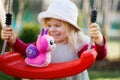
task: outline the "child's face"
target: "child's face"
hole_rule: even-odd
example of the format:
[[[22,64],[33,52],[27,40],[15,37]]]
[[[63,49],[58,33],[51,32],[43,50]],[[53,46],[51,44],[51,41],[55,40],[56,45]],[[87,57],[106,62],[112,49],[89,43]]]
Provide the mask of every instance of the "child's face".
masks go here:
[[[59,20],[55,19],[49,19],[51,20],[47,21],[47,23],[49,30],[49,35],[53,36],[53,37],[55,41],[55,43],[66,43],[67,42],[67,38],[65,26],[63,22]]]

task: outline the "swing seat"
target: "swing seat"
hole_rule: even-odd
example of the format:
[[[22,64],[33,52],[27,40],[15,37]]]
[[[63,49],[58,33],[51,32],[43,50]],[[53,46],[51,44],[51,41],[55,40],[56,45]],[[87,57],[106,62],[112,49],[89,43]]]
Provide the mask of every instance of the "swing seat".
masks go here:
[[[52,63],[46,67],[39,68],[35,67],[32,67],[28,65],[24,62],[24,58],[22,57],[20,53],[14,52],[7,52],[3,55],[0,55],[0,71],[2,71],[2,72],[15,77],[25,78],[44,79],[58,78],[65,77],[77,74],[83,71],[88,68],[93,64],[96,59],[97,55],[97,53],[95,49],[92,49],[88,52],[87,50],[82,53],[80,58],[79,59],[68,62],[58,63]]]

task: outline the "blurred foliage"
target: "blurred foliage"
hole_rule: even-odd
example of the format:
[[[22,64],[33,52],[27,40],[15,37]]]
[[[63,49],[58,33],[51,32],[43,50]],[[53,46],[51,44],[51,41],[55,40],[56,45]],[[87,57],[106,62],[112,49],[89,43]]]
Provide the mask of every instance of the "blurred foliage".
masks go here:
[[[83,28],[85,25],[84,26],[84,21],[83,14],[79,12],[81,11],[79,10],[78,22],[77,23],[79,27]]]
[[[112,25],[112,29],[120,29],[120,22],[114,22]]]
[[[25,10],[29,11],[30,9],[31,11],[32,6],[34,1],[32,0],[13,0],[12,10],[14,14],[15,17],[18,13],[19,7],[20,6],[19,1],[24,1],[25,4],[26,2],[24,9]],[[24,12],[25,12],[25,11],[24,10]]]
[[[18,0],[13,0],[13,3],[16,3],[12,5],[12,9],[13,9],[14,16],[18,14],[18,9],[19,7]]]
[[[113,70],[115,71],[109,70],[103,70],[105,71],[101,70],[99,70],[93,69],[95,70],[90,69],[88,70],[89,74],[90,80],[120,80],[120,74],[119,76],[120,72],[119,70]],[[101,69],[102,69],[102,68],[101,67]]]
[[[16,20],[16,18],[19,13],[20,8],[18,8],[22,5],[20,5],[20,1],[23,1],[25,3],[24,7],[24,11],[22,12],[24,17],[27,16],[28,16],[28,14],[32,15],[30,14],[34,15],[32,14],[38,14],[42,9],[42,0],[38,1],[38,0],[33,1],[35,0],[13,0],[13,4],[11,10],[12,8],[13,17],[14,15],[14,20]],[[31,17],[28,18],[31,19]],[[31,10],[32,10],[32,11],[31,12]],[[35,17],[35,19],[36,19],[36,18]],[[23,20],[24,20],[24,19],[23,18]]]
[[[14,78],[5,74],[1,72],[0,73],[0,80],[14,80]]]
[[[38,34],[39,36],[40,30],[40,26],[38,24],[30,23],[23,23],[24,27],[23,28],[21,32],[20,30],[19,38],[23,41],[27,43],[29,42],[33,42],[36,41]]]

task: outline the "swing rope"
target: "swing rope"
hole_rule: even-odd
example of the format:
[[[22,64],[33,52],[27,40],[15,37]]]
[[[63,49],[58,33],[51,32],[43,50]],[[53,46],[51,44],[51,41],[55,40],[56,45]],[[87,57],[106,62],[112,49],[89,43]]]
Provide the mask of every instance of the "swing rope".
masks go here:
[[[93,3],[93,10],[91,12],[91,23],[92,23],[96,22],[97,16],[96,4],[96,0],[94,0]],[[87,50],[90,51],[91,48],[93,43],[93,39],[94,38],[90,37],[90,42]]]
[[[5,22],[6,26],[6,27],[10,27],[12,19],[12,14],[10,13],[11,5],[11,0],[8,0],[8,13],[6,15],[6,24]],[[4,55],[7,44],[7,42],[8,41],[4,40],[3,47],[2,48],[1,55]]]

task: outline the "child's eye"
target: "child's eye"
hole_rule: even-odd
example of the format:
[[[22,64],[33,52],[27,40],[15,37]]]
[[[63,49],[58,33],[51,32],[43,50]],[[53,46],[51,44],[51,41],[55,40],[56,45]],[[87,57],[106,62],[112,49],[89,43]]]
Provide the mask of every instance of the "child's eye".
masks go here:
[[[48,25],[48,29],[49,28],[52,26]]]
[[[56,27],[60,27],[62,25],[55,25]]]

